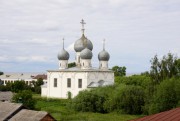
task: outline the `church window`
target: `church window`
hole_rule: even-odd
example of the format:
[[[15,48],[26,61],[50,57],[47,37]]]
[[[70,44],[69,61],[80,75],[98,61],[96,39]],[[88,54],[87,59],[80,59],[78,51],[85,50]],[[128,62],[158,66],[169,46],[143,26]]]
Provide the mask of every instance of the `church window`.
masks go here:
[[[67,80],[67,87],[69,87],[70,89],[71,85],[71,79],[69,77]]]
[[[60,65],[61,67],[61,62]]]
[[[84,62],[83,65],[84,67]]]
[[[78,79],[78,88],[82,88],[82,79]]]
[[[54,87],[57,87],[57,78],[54,78]]]

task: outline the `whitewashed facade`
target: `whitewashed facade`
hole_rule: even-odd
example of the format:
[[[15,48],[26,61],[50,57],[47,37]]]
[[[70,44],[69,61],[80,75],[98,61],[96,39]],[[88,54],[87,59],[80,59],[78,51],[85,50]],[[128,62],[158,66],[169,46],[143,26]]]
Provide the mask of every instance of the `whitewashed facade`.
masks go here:
[[[93,46],[90,40],[87,39],[84,34],[84,23],[83,19],[81,23],[82,25],[82,37],[74,43],[74,48],[76,52],[76,58],[75,63],[76,61],[76,67],[68,68],[67,63],[68,65],[69,54],[64,48],[64,42],[63,44],[63,48],[58,55],[59,63],[59,69],[57,70],[48,70],[47,75],[47,83],[42,86],[41,89],[41,96],[47,97],[50,98],[68,98],[68,97],[70,93],[72,98],[76,96],[79,92],[83,90],[97,87],[102,86],[110,85],[114,84],[114,75],[113,71],[108,69],[108,62],[110,57],[108,52],[105,49],[103,45],[103,50],[99,53],[98,57],[99,61],[99,67],[97,68],[92,67],[91,62],[92,56],[93,56],[92,52]]]

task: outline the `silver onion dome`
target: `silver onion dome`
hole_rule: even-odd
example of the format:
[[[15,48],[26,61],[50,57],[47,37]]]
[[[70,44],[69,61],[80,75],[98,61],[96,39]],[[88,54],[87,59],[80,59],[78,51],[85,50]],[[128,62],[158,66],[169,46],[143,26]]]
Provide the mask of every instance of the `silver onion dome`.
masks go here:
[[[57,56],[59,60],[68,60],[69,58],[69,53],[64,49],[62,49],[58,54],[58,56]]]
[[[99,61],[109,61],[110,57],[109,53],[107,51],[103,50],[98,54],[98,57]]]
[[[76,52],[80,52],[84,49],[87,47],[85,46],[87,46],[88,49],[92,51],[93,47],[93,45],[91,41],[86,38],[84,34],[82,34],[82,37],[76,41],[74,45],[74,49]],[[87,45],[86,45],[86,44],[87,44]]]
[[[91,50],[87,48],[85,48],[85,49],[81,51],[80,55],[81,59],[92,59],[92,57],[93,55]]]

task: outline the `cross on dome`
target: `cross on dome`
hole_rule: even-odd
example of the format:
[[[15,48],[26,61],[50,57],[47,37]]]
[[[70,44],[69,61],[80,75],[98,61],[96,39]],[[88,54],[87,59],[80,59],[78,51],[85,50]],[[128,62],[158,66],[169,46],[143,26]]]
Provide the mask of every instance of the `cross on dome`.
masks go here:
[[[63,50],[64,48],[64,38],[62,39],[63,45]]]
[[[105,50],[105,38],[103,41],[103,50]]]
[[[85,23],[86,24],[84,20],[82,19],[80,23],[82,24],[82,33],[83,35],[85,30],[84,27]]]

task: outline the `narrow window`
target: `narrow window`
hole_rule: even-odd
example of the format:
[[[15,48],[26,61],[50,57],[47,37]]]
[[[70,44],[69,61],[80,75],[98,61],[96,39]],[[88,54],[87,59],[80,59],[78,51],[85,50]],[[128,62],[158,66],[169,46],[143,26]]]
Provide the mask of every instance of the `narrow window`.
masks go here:
[[[84,62],[83,65],[84,67]]]
[[[82,88],[82,79],[78,79],[78,88]]]
[[[69,77],[67,80],[67,87],[70,88],[71,86],[71,79]]]
[[[54,87],[57,87],[57,78],[54,78]]]

